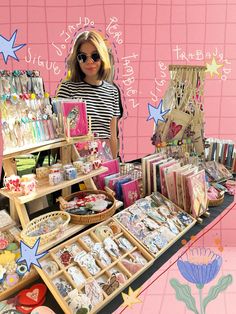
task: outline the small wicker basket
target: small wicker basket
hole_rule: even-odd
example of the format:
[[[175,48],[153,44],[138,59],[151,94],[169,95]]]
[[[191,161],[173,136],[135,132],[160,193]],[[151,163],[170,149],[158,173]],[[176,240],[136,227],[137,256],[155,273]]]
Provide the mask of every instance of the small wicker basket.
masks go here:
[[[40,216],[34,219],[28,223],[26,227],[22,230],[21,235],[21,237],[25,243],[31,246],[33,246],[36,241],[40,236],[40,245],[47,243],[57,236],[61,229],[63,230],[68,224],[70,220],[70,215],[66,212],[56,211],[54,211]],[[60,217],[62,218],[64,222],[59,226],[55,229],[50,232],[43,234],[39,236],[30,236],[31,233],[37,230],[42,223],[45,222],[49,219],[55,219],[59,218]]]
[[[115,199],[113,195],[105,191],[99,190],[84,190],[72,194],[63,198],[64,202],[62,201],[61,203],[61,198],[58,199],[60,203],[60,208],[63,212],[64,211],[66,210],[65,201],[69,201],[74,198],[77,197],[83,197],[90,194],[104,194],[112,203],[111,207],[101,212],[96,214],[86,215],[82,215],[70,214],[72,223],[84,225],[97,223],[105,220],[111,217],[115,213],[116,209]]]
[[[224,199],[224,194],[222,195],[218,198],[214,200],[212,200],[208,199],[208,206],[210,207],[214,207],[218,206],[223,203]]]

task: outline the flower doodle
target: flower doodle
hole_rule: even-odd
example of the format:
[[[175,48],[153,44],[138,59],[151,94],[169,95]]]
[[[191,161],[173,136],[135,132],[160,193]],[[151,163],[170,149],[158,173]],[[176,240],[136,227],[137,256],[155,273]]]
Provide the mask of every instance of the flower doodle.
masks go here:
[[[204,286],[213,280],[218,274],[220,270],[222,263],[222,257],[214,253],[211,249],[201,248],[194,248],[188,250],[188,252],[177,261],[177,265],[180,272],[183,277],[189,282],[196,285],[199,292],[199,300],[200,310],[199,312],[196,306],[196,302],[191,293],[191,289],[189,285],[182,284],[176,279],[171,279],[170,282],[171,286],[175,289],[177,299],[184,302],[189,310],[193,311],[196,314],[206,314],[206,306],[218,296],[220,292],[226,290],[228,286],[232,283],[232,275],[230,274],[221,277],[218,281],[216,285],[210,288],[207,296],[203,300],[202,291]]]

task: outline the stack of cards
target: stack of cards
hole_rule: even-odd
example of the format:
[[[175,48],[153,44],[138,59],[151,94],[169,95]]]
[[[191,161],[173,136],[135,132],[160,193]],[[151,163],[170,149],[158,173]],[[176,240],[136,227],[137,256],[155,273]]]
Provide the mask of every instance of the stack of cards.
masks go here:
[[[233,141],[229,140],[224,140],[211,138],[207,138],[207,148],[205,151],[205,159],[208,161],[214,161],[219,162],[224,165],[229,169],[232,169],[234,161],[235,156],[234,153],[234,145]]]
[[[201,215],[207,210],[207,187],[204,170],[199,170],[198,166],[190,164],[182,166],[182,161],[166,156],[165,154],[159,153],[142,159],[143,181],[143,188],[147,194],[144,195],[149,195],[153,192],[159,192],[195,218]]]
[[[107,187],[115,192],[115,196],[117,200],[123,201],[125,207],[131,206],[134,202],[140,198],[140,194],[139,179],[137,171],[127,172],[126,174],[122,174],[125,172],[120,171],[119,163],[117,159],[114,160],[111,160],[104,163],[102,165],[108,168],[108,171],[98,176],[97,182],[100,189]]]

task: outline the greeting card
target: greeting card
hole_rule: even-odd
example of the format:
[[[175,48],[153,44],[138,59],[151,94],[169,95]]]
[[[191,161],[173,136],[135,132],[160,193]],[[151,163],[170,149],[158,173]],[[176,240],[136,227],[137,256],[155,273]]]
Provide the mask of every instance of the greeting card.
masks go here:
[[[105,185],[105,178],[106,176],[114,174],[119,173],[119,164],[118,159],[115,159],[107,161],[103,163],[102,162],[102,166],[106,167],[109,169],[104,173],[102,174],[97,176],[97,181],[100,189],[104,189]]]
[[[193,217],[196,218],[202,215],[207,209],[207,189],[205,179],[205,172],[206,171],[202,170],[192,175],[187,178],[187,182],[189,189],[191,204],[191,212]]]
[[[176,194],[175,183],[174,170],[176,170],[180,168],[180,163],[177,163],[173,165],[164,169],[165,182],[166,182],[167,193],[168,197],[171,201],[176,202],[176,198],[177,198]]]
[[[161,165],[160,168],[160,175],[161,189],[161,193],[165,196],[167,197],[167,189],[165,179],[164,173],[164,169],[177,163],[175,160],[172,160],[166,163]]]
[[[160,155],[151,159],[147,160],[146,164],[147,180],[147,194],[150,195],[153,191],[153,167],[152,165],[157,162],[165,159],[165,155]]]
[[[62,111],[64,119],[64,128],[66,136],[71,137],[81,136],[84,135],[88,134],[88,125],[87,121],[86,104],[83,102],[68,102],[64,101],[66,102],[62,102]]]
[[[138,183],[138,180],[134,180],[127,183],[123,184],[122,185],[122,190],[123,196],[124,206],[127,207],[131,206],[137,200],[140,198],[140,191]]]

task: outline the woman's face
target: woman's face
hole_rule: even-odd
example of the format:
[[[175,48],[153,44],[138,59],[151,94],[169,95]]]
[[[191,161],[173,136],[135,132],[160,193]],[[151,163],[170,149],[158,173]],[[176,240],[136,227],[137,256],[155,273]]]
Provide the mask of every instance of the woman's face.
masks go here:
[[[86,55],[87,58],[85,62],[80,61],[79,64],[82,71],[85,75],[85,78],[93,78],[97,79],[98,73],[101,66],[101,60],[97,51],[96,47],[92,44],[88,42],[85,43],[80,46],[80,55],[82,55],[82,56],[78,59],[83,60],[84,56],[83,55]],[[93,56],[94,57],[96,61],[95,62],[91,56]]]

